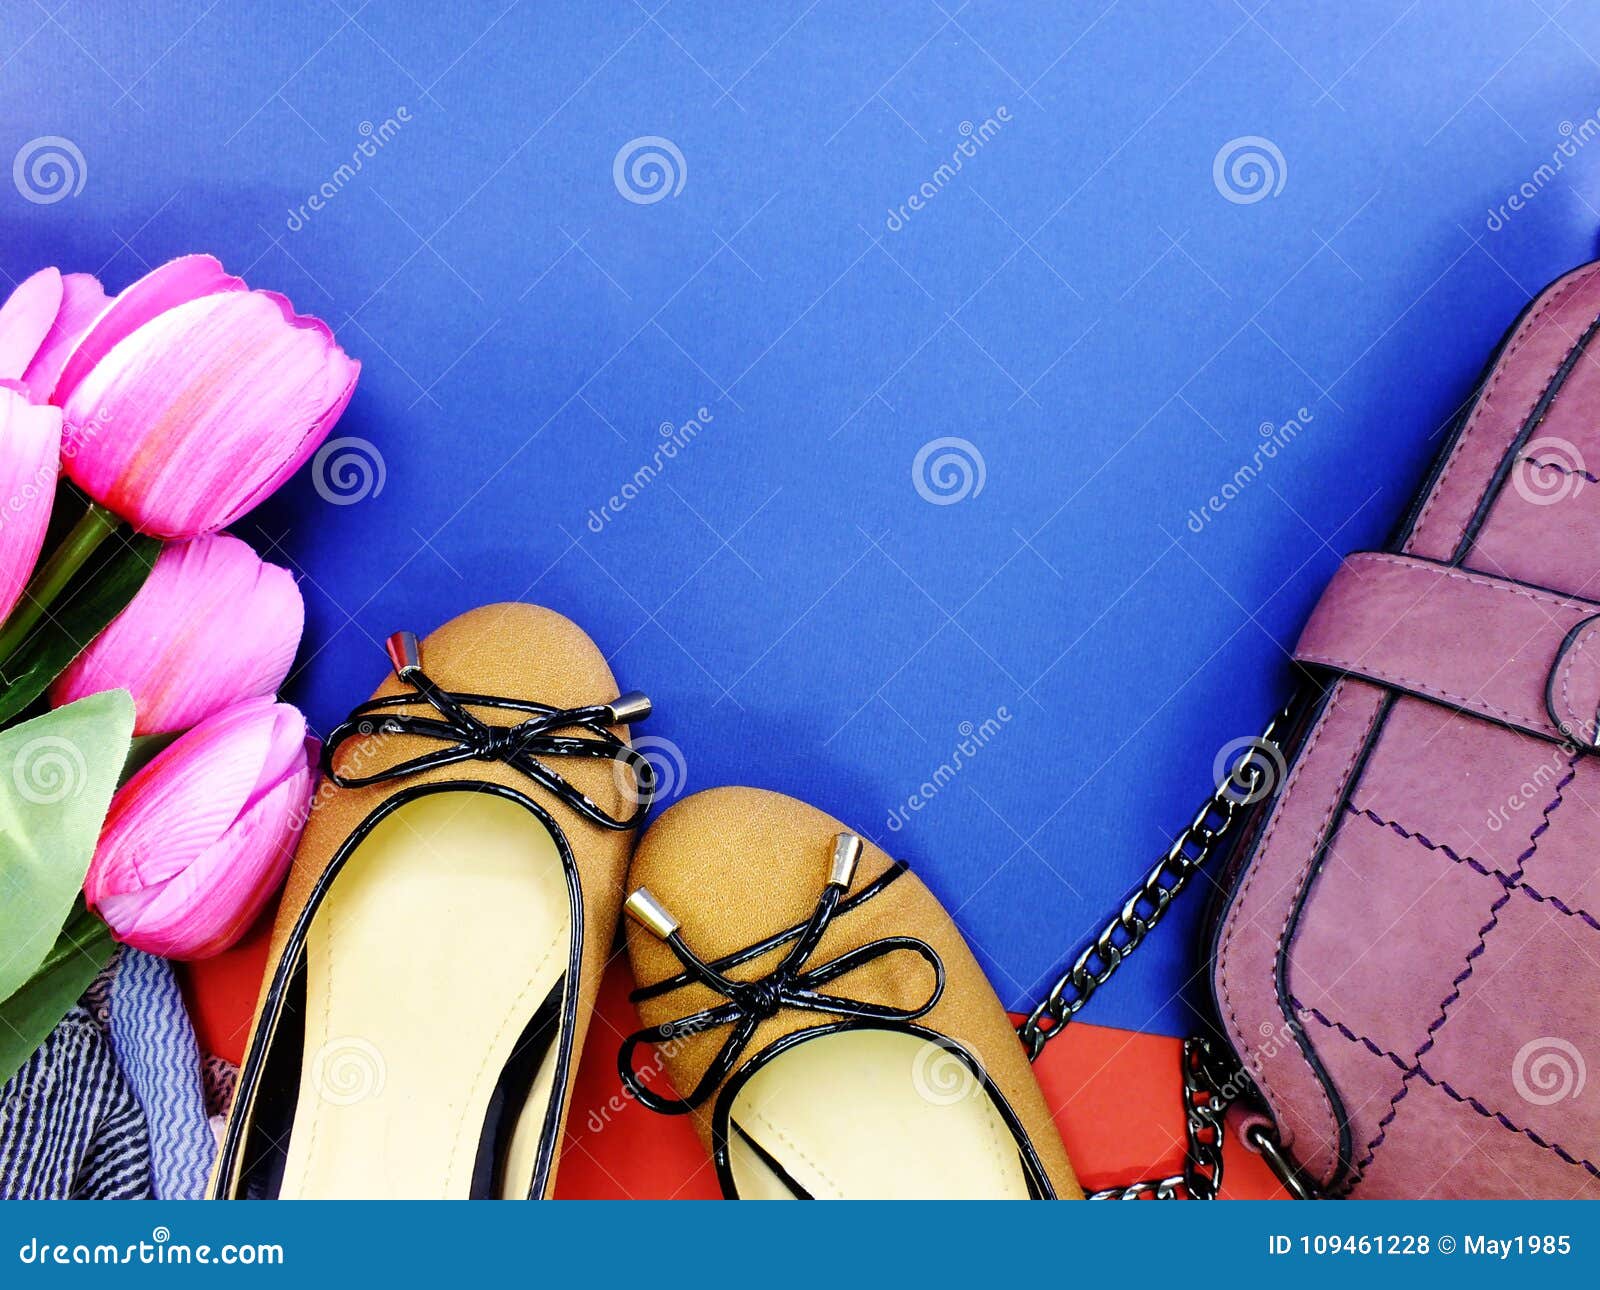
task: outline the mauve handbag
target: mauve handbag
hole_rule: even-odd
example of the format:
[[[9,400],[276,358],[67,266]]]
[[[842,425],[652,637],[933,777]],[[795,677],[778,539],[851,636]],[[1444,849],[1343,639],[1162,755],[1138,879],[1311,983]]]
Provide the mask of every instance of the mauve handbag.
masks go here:
[[[1600,485],[1584,462],[1600,463],[1600,265],[1584,266],[1544,290],[1509,332],[1388,550],[1349,556],[1319,601],[1294,651],[1317,691],[1285,752],[1281,785],[1262,805],[1236,854],[1211,948],[1213,992],[1221,1030],[1254,1081],[1280,1150],[1319,1194],[1367,1197],[1600,1197],[1600,1088],[1588,1080],[1587,1062],[1600,1054],[1600,763],[1591,756],[1600,740]]]
[[[1135,1184],[1117,1195],[1215,1195],[1225,1123],[1268,1158],[1293,1194],[1323,1197],[1600,1197],[1600,1070],[1600,944],[1600,758],[1600,616],[1600,474],[1600,407],[1600,264],[1590,264],[1548,286],[1515,323],[1450,429],[1440,456],[1388,549],[1346,558],[1315,608],[1294,651],[1304,689],[1235,771],[1021,1030],[1035,1055],[1142,939],[1194,872],[1229,841],[1207,934],[1216,1034],[1185,1046],[1190,1160],[1183,1176]]]

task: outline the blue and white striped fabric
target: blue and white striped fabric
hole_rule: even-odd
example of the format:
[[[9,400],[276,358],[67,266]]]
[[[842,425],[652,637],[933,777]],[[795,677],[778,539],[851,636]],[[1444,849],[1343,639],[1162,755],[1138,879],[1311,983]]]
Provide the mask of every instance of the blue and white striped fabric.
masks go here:
[[[174,973],[165,961],[124,946],[30,1060],[0,1090],[0,1198],[120,1198],[197,1199],[203,1197],[218,1145],[208,1120],[200,1054]]]
[[[149,1131],[152,1188],[157,1199],[202,1199],[218,1146],[208,1120],[197,1042],[173,970],[165,960],[124,946],[111,979],[108,999],[110,1036],[117,1063],[143,1110]]]
[[[138,1102],[120,1071],[102,1025],[86,1007],[76,1005],[0,1091],[0,1197],[7,1199],[137,1199],[151,1197],[150,1143],[147,1127]]]

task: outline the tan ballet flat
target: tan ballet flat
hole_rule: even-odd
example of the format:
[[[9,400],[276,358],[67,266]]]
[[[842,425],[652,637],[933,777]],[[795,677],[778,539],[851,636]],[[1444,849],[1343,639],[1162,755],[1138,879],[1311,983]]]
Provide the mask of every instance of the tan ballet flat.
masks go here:
[[[633,996],[645,1027],[626,1040],[618,1057],[624,1082],[644,1104],[663,1114],[692,1114],[729,1198],[1079,1198],[1082,1193],[1013,1026],[955,925],[924,885],[902,866],[813,807],[775,793],[731,787],[700,793],[668,809],[641,840],[630,870],[628,947],[638,988]]]
[[[613,938],[633,835],[654,781],[647,762],[627,746],[626,724],[650,712],[642,694],[621,697],[602,654],[576,626],[551,611],[519,603],[472,610],[441,627],[420,644],[407,632],[389,640],[395,674],[328,739],[327,771],[294,860],[276,925],[266,979],[213,1184],[215,1197],[545,1197],[552,1191],[575,1061]]]

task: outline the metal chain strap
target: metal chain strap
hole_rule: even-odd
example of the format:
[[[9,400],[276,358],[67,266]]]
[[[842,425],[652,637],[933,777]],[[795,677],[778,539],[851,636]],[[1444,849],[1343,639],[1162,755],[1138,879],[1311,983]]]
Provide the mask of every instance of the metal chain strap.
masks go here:
[[[1184,1172],[1163,1178],[1144,1180],[1090,1194],[1089,1199],[1216,1199],[1223,1178],[1223,1117],[1235,1098],[1244,1073],[1236,1067],[1223,1068],[1208,1040],[1194,1036],[1184,1041],[1182,1053],[1187,1146]]]
[[[1280,711],[1233,765],[1191,820],[1099,934],[1090,941],[1017,1030],[1033,1062],[1154,929],[1193,876],[1217,854],[1240,814],[1275,789],[1286,768],[1282,744],[1295,707],[1292,703]],[[1185,1195],[1198,1199],[1215,1199],[1222,1178],[1222,1120],[1246,1076],[1230,1059],[1227,1070],[1205,1038],[1190,1038],[1182,1047],[1187,1140],[1185,1172],[1095,1193],[1090,1199],[1175,1199]]]

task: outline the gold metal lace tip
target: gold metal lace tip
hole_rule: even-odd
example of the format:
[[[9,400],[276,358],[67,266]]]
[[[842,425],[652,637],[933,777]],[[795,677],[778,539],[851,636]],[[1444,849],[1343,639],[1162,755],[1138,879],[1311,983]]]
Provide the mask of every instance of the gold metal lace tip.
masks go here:
[[[836,835],[828,884],[847,890],[853,880],[863,845],[861,838],[853,833],[844,832]]]
[[[627,725],[643,720],[651,715],[652,707],[650,699],[639,691],[630,691],[620,696],[609,705],[610,719],[608,724]]]
[[[678,931],[680,924],[648,889],[641,887],[628,896],[625,903],[625,912],[659,939],[666,940]]]
[[[386,651],[397,676],[404,677],[408,671],[420,668],[420,648],[416,635],[409,631],[399,631],[390,635],[386,642]]]

